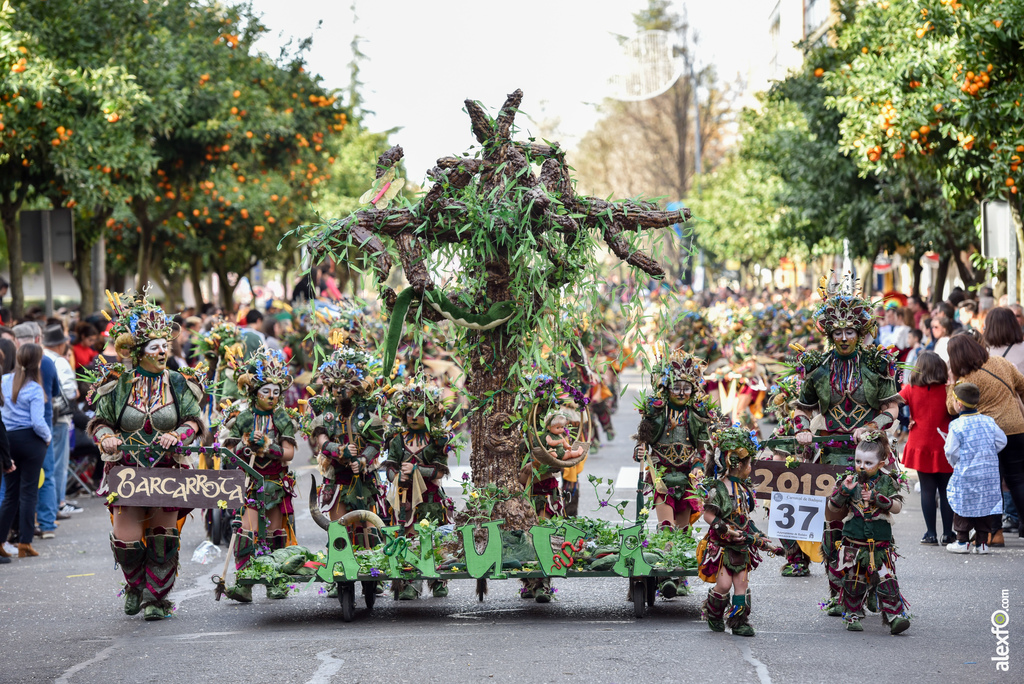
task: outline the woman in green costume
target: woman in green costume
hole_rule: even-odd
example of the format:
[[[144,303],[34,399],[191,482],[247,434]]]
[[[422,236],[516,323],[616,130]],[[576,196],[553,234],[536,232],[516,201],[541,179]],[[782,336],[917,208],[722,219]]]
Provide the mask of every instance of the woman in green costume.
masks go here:
[[[111,331],[118,356],[131,362],[131,369],[120,364],[100,366],[103,374],[90,391],[89,401],[95,401],[96,413],[86,430],[100,448],[105,468],[100,494],[108,494],[113,526],[110,541],[115,560],[120,565],[126,581],[124,611],[131,616],[143,610],[145,620],[160,620],[170,615],[172,604],[167,598],[176,577],[180,544],[180,527],[189,510],[171,507],[149,508],[116,505],[116,494],[109,494],[106,475],[112,467],[124,465],[139,468],[192,468],[196,464],[193,455],[176,448],[201,442],[206,432],[199,405],[205,394],[202,373],[184,374],[166,369],[170,343],[180,331],[160,307],[148,301],[144,293],[125,298],[107,293],[116,317]],[[124,446],[141,447],[125,451]]]
[[[256,350],[245,364],[237,369],[237,385],[244,398],[232,405],[225,418],[223,429],[227,432],[223,445],[234,452],[238,458],[252,465],[264,478],[262,492],[252,483],[247,494],[247,507],[242,514],[242,527],[236,538],[235,555],[236,571],[244,568],[256,553],[256,532],[260,515],[267,515],[267,546],[271,552],[295,543],[292,521],[295,477],[288,467],[294,456],[296,444],[295,423],[281,402],[281,397],[293,381],[287,371],[287,362],[282,352],[263,345]],[[252,602],[251,586],[235,585],[227,589],[226,595],[237,602]],[[268,598],[278,599],[287,597],[288,587],[282,583],[266,587]],[[262,494],[266,503],[266,511],[259,510],[257,494]]]

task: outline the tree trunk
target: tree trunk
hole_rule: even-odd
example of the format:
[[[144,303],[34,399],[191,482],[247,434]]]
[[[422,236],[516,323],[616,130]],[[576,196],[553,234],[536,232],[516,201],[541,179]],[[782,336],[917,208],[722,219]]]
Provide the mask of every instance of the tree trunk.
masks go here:
[[[218,266],[215,271],[218,276],[220,288],[221,305],[225,315],[230,316],[234,309],[233,302],[233,294],[235,285],[230,285],[227,272],[223,268]]]
[[[492,482],[509,495],[523,490],[518,480],[520,461],[518,450],[521,439],[520,431],[512,424],[517,394],[521,389],[515,381],[514,371],[519,361],[519,346],[506,337],[504,325],[491,330],[478,333],[470,346],[466,388],[476,405],[486,408],[471,413],[469,423],[472,439],[470,463],[474,484],[480,488]],[[491,519],[505,519],[505,529],[527,529],[536,523],[536,515],[531,502],[525,497],[515,497],[496,505]],[[503,251],[487,264],[487,299],[492,302],[507,301],[511,298],[508,288],[509,268],[507,253]]]
[[[951,257],[948,255],[941,255],[940,261],[932,288],[931,305],[937,304],[942,301],[942,294],[945,288],[945,283],[948,275],[949,263]]]
[[[201,281],[203,273],[202,257],[198,254],[193,254],[191,261],[191,267],[189,271],[189,276],[196,305],[197,312],[201,311],[205,302],[203,294]]]
[[[912,290],[911,294],[920,297],[921,279],[923,269],[919,257],[915,257],[912,263]]]
[[[11,309],[13,318],[18,321],[24,316],[23,264],[21,257],[21,251],[20,228],[17,221],[17,214],[23,200],[24,195],[20,195],[14,202],[0,205],[0,221],[2,221],[7,243],[9,266],[9,283],[11,298]]]
[[[92,265],[92,245],[85,246],[85,240],[75,239],[75,262],[74,275],[79,284],[81,293],[80,317],[84,318],[93,312],[95,299],[93,290]]]

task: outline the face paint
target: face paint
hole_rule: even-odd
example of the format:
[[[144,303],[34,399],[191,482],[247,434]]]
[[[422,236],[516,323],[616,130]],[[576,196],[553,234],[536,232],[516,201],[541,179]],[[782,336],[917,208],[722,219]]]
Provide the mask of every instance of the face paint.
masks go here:
[[[406,413],[406,424],[408,428],[415,430],[419,430],[424,428],[426,423],[424,413],[416,409],[408,409]]]
[[[854,466],[858,473],[863,472],[867,473],[867,475],[872,476],[876,473],[881,465],[877,454],[859,449],[855,452]]]
[[[279,385],[275,384],[268,384],[261,387],[257,393],[257,408],[263,411],[268,411],[276,407],[281,395],[281,390]]]
[[[678,404],[684,404],[689,401],[693,391],[693,385],[685,381],[678,381],[673,383],[669,390],[669,397],[672,402]]]
[[[159,373],[165,370],[168,357],[168,342],[164,339],[153,339],[148,342],[143,349],[143,354],[140,360],[140,365],[142,369],[152,373]]]
[[[847,356],[853,354],[856,350],[859,339],[858,335],[855,329],[851,328],[846,328],[833,331],[832,338],[836,349],[840,355]]]

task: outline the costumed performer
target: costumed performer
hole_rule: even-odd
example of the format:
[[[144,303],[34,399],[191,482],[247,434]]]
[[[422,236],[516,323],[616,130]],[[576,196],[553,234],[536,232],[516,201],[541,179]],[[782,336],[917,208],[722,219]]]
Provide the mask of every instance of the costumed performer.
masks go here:
[[[192,468],[196,464],[193,455],[178,448],[201,442],[207,432],[199,406],[205,394],[205,368],[188,369],[187,374],[167,369],[170,342],[181,332],[161,308],[149,301],[145,293],[126,296],[106,294],[115,316],[111,330],[117,355],[131,363],[131,369],[121,364],[100,364],[101,375],[91,389],[87,400],[95,403],[95,415],[87,426],[87,433],[98,444],[106,467],[99,493],[107,497],[114,527],[109,539],[115,560],[120,566],[126,580],[124,610],[129,616],[143,611],[145,621],[161,620],[171,615],[172,605],[168,598],[177,574],[180,543],[180,529],[189,510],[175,507],[149,508],[116,505],[116,494],[111,494],[107,475],[114,465],[141,468]]]
[[[878,325],[872,304],[861,297],[856,283],[847,275],[841,283],[822,278],[818,292],[823,301],[815,312],[816,326],[825,336],[828,349],[824,352],[801,350],[797,363],[803,372],[803,379],[794,417],[798,445],[812,444],[811,421],[816,413],[824,418],[824,428],[818,431],[819,436],[852,437],[852,441],[833,441],[821,445],[820,461],[827,465],[852,466],[855,446],[867,432],[889,430],[895,423],[900,402],[895,355],[885,348],[861,344],[864,340],[873,338]],[[827,523],[823,536],[822,551],[829,581],[828,615],[843,615],[838,600],[840,586],[835,582],[839,543],[842,535],[840,520]]]
[[[754,636],[754,629],[749,623],[751,608],[749,573],[761,563],[760,548],[774,554],[782,554],[783,548],[773,544],[754,524],[751,517],[756,505],[755,490],[750,479],[752,458],[759,448],[752,433],[737,427],[723,428],[714,434],[715,452],[711,466],[712,474],[705,481],[704,519],[709,525],[709,530],[697,547],[698,575],[705,581],[714,584],[702,606],[702,616],[712,631],[722,632],[728,624],[735,636]],[[733,594],[730,608],[729,591]]]
[[[895,566],[897,555],[892,533],[892,515],[901,511],[902,501],[898,481],[881,469],[888,460],[888,438],[884,433],[875,431],[866,434],[856,447],[855,456],[856,474],[851,474],[838,482],[827,504],[826,518],[841,521],[841,544],[836,565],[828,570],[834,577],[834,583],[840,586],[838,601],[847,630],[863,631],[862,621],[869,591],[876,591],[884,623],[894,636],[909,628],[910,621],[896,575]]]
[[[295,453],[295,422],[281,402],[282,396],[292,382],[284,354],[262,344],[246,362],[235,369],[238,388],[244,397],[228,409],[222,428],[224,446],[234,452],[238,458],[250,464],[264,479],[262,487],[266,510],[260,510],[257,483],[250,483],[246,496],[248,505],[243,512],[234,550],[236,571],[246,567],[257,553],[258,516],[266,515],[267,547],[270,553],[296,543],[292,519],[294,512],[295,478],[289,467]],[[237,602],[252,602],[252,586],[237,584],[227,588],[225,595]],[[287,583],[283,580],[267,587],[267,598],[282,599],[288,596]]]

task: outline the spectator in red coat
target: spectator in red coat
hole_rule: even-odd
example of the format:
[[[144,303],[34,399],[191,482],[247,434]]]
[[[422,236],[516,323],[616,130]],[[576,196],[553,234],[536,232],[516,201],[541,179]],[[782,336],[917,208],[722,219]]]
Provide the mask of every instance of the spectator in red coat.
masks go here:
[[[943,527],[941,544],[949,544],[955,537],[952,527],[953,512],[947,500],[946,488],[953,471],[944,454],[944,434],[948,432],[951,419],[946,407],[946,385],[949,373],[946,363],[934,352],[925,351],[919,355],[908,385],[899,393],[910,410],[909,437],[903,452],[902,466],[917,471],[921,488],[921,500],[926,529],[922,544],[937,545],[936,524],[937,492]]]
[[[99,331],[91,324],[87,322],[81,322],[76,329],[76,341],[72,346],[72,350],[74,357],[74,370],[88,366],[99,353],[95,348],[99,337]]]

